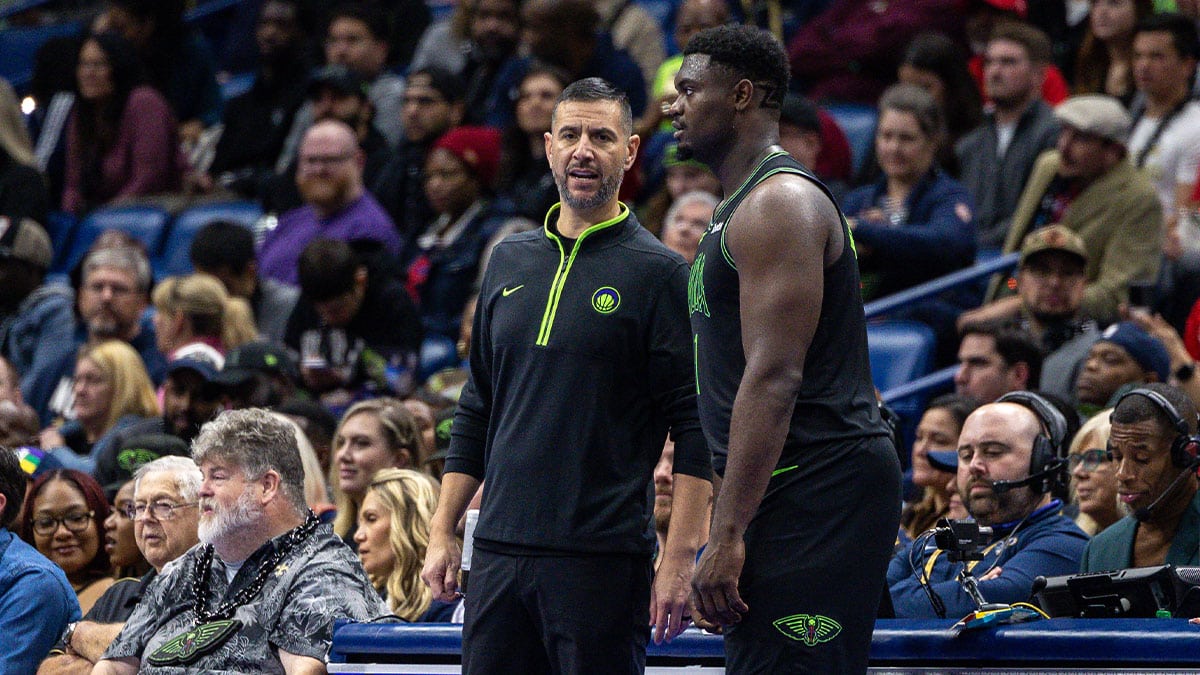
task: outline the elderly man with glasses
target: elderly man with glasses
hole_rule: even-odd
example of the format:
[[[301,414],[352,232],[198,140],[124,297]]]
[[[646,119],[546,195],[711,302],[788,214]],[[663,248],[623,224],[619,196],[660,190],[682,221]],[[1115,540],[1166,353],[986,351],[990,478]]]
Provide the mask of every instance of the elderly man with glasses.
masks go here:
[[[162,570],[165,565],[179,557],[198,542],[198,521],[197,496],[203,476],[194,462],[188,457],[168,456],[153,461],[141,467],[134,475],[134,502],[117,515],[134,520],[135,543],[153,569],[140,579],[124,579],[111,586],[80,622],[69,624],[58,644],[38,670],[39,675],[56,674],[88,673],[121,630],[149,584]]]

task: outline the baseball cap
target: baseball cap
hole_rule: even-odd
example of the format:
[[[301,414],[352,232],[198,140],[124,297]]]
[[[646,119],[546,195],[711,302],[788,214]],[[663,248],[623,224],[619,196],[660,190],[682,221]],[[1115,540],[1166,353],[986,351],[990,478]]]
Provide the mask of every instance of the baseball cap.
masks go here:
[[[440,148],[449,152],[461,161],[480,183],[489,188],[493,187],[497,174],[501,152],[501,133],[495,128],[476,126],[461,126],[449,130],[434,143],[432,149]]]
[[[211,359],[208,359],[199,354],[194,354],[172,360],[168,365],[166,372],[168,375],[183,370],[191,370],[199,374],[207,384],[214,382],[220,369]]]
[[[256,372],[280,374],[294,381],[299,379],[299,371],[295,360],[285,347],[268,342],[254,341],[240,346],[230,351],[225,358],[224,367],[212,378],[215,383],[226,386],[237,386],[250,380]]]
[[[958,458],[957,450],[943,450],[937,451],[931,450],[927,452],[927,459],[933,468],[944,472],[953,473],[957,472]]]
[[[451,434],[455,410],[455,406],[450,406],[437,414],[434,422],[434,426],[436,443],[435,450],[425,459],[425,463],[446,459],[451,441]]]
[[[1055,108],[1054,114],[1063,123],[1081,132],[1094,135],[1124,145],[1127,141],[1128,136],[1132,123],[1132,118],[1119,101],[1111,96],[1100,94],[1086,94],[1071,97]]]
[[[0,216],[0,259],[11,259],[21,261],[43,270],[49,269],[53,256],[50,238],[40,224],[29,218],[15,220],[8,216]]]
[[[369,92],[369,85],[366,79],[354,72],[344,65],[336,64],[330,64],[314,70],[311,75],[308,87],[308,96],[312,97],[324,88],[328,88],[343,94],[356,94],[367,99]]]
[[[1020,262],[1023,266],[1028,259],[1035,255],[1048,251],[1059,251],[1074,255],[1083,263],[1087,263],[1087,251],[1083,240],[1074,232],[1065,226],[1054,224],[1039,229],[1026,236],[1022,245]]]
[[[1166,382],[1170,374],[1170,359],[1166,349],[1162,342],[1144,331],[1133,322],[1123,321],[1108,328],[1102,333],[1099,341],[1112,343],[1124,349],[1139,365],[1143,370],[1155,372],[1161,382]]]
[[[165,433],[147,433],[134,436],[119,445],[112,470],[113,481],[103,487],[111,499],[123,484],[129,481],[140,467],[162,457],[172,455],[177,456],[190,457],[190,449],[188,444],[176,436]]]

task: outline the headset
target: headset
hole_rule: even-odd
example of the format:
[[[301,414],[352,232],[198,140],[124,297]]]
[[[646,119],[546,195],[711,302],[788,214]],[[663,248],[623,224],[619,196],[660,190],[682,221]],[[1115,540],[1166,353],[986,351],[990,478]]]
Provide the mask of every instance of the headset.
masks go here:
[[[1167,398],[1158,392],[1147,388],[1135,388],[1122,395],[1118,400],[1116,406],[1128,396],[1139,395],[1149,400],[1165,414],[1176,433],[1170,448],[1170,454],[1173,465],[1179,468],[1195,467],[1200,460],[1200,436],[1191,435],[1187,424],[1183,417]]]
[[[996,402],[1010,402],[1029,409],[1038,419],[1043,431],[1036,436],[1033,443],[1029,470],[1026,478],[1009,481],[994,481],[992,488],[998,494],[1020,487],[1029,486],[1035,493],[1046,494],[1056,486],[1065,482],[1067,461],[1065,448],[1068,429],[1068,422],[1062,413],[1044,397],[1031,391],[1015,391],[1001,396]]]

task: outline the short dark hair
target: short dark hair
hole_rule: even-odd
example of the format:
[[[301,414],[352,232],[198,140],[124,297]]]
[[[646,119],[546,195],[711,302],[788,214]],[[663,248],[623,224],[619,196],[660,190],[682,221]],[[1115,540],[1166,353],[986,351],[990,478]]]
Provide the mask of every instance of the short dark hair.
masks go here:
[[[5,497],[6,501],[4,508],[0,515],[0,527],[9,528],[16,519],[21,510],[26,489],[27,474],[21,469],[16,453],[10,447],[0,446],[0,493]]]
[[[688,43],[683,52],[685,56],[693,54],[705,55],[740,78],[749,79],[757,87],[762,87],[766,90],[762,106],[776,109],[781,106],[788,87],[790,72],[787,54],[780,43],[771,33],[754,26],[728,24],[707,29],[695,35]]]
[[[1161,429],[1173,435],[1177,432],[1166,411],[1148,397],[1139,395],[1121,397],[1111,415],[1111,423],[1132,424],[1153,419],[1157,421]],[[1172,406],[1186,424],[1190,435],[1197,432],[1197,413],[1195,405],[1187,394],[1178,388],[1164,383],[1155,382],[1137,385],[1137,389],[1147,389],[1163,396]]]
[[[968,416],[981,405],[972,397],[954,393],[949,393],[934,398],[926,407],[926,412],[937,409],[945,410],[955,421],[960,431]]]
[[[356,271],[364,265],[348,243],[337,240],[318,238],[309,243],[302,251],[298,264],[299,280],[301,291],[309,300],[319,302],[335,298],[348,292],[353,288]]]
[[[1027,364],[1029,370],[1028,387],[1035,387],[1040,380],[1040,375],[1044,357],[1044,353],[1030,332],[1011,322],[1003,321],[970,322],[960,330],[960,339],[975,334],[992,337],[997,352],[1008,366],[1023,362]]]
[[[1169,12],[1150,15],[1140,20],[1135,29],[1134,35],[1149,32],[1167,32],[1171,34],[1174,47],[1183,58],[1200,58],[1200,39],[1196,25],[1192,19],[1175,12]]]
[[[791,124],[801,130],[821,134],[821,124],[819,112],[815,104],[807,98],[801,95],[789,92],[785,95],[781,108],[781,123]]]
[[[429,86],[436,91],[449,103],[464,101],[466,94],[466,83],[461,76],[440,66],[430,65],[411,71],[406,78],[410,82],[419,75],[429,78]]]
[[[632,133],[633,127],[633,121],[631,108],[628,97],[624,91],[616,87],[606,80],[598,77],[591,77],[578,80],[565,87],[558,99],[555,106],[554,117],[556,117],[558,107],[562,102],[574,101],[578,102],[609,101],[616,103],[620,109],[622,129],[628,135]]]
[[[381,41],[388,41],[391,33],[388,17],[377,5],[363,2],[348,2],[334,8],[330,15],[326,29],[327,34],[329,28],[336,20],[344,18],[358,21],[365,25],[368,30],[375,39]]]
[[[1041,30],[1031,25],[1018,21],[1002,21],[992,31],[987,42],[1000,41],[1011,42],[1020,45],[1025,51],[1031,62],[1040,65],[1049,64],[1053,58],[1053,46],[1049,37]]]
[[[205,225],[196,233],[190,248],[190,258],[193,265],[198,270],[208,270],[229,269],[236,274],[242,273],[255,258],[253,234],[244,226],[226,220],[215,220]]]

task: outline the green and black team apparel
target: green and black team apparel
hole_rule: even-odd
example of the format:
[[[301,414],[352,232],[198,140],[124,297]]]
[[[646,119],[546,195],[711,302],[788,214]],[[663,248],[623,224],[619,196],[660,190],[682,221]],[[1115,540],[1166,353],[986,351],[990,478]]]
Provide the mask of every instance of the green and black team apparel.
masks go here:
[[[841,256],[825,270],[821,315],[803,366],[803,379],[783,449],[759,508],[745,534],[746,556],[738,591],[750,609],[741,622],[726,628],[727,673],[865,673],[871,633],[885,586],[885,574],[900,517],[900,467],[889,433],[879,414],[870,373],[865,326],[853,240],[839,209],[846,244]],[[738,189],[719,205],[700,244],[689,278],[689,308],[693,328],[700,416],[717,472],[724,475],[733,405],[746,365],[742,341],[737,263],[724,243],[729,224],[741,201],[765,179],[781,173],[799,175],[829,192],[817,179],[784,151],[768,155]]]
[[[686,291],[687,263],[647,232],[624,204],[616,218],[591,226],[575,241],[557,234],[558,205],[549,211],[544,228],[509,237],[494,248],[480,292],[471,345],[470,374],[456,413],[445,471],[466,473],[484,482],[464,625],[464,665],[466,672],[635,672],[642,667],[649,630],[650,557],[654,548],[652,474],[669,430],[676,444],[674,471],[707,479],[711,476],[710,456],[698,421]],[[553,644],[575,640],[588,663],[563,663]]]

